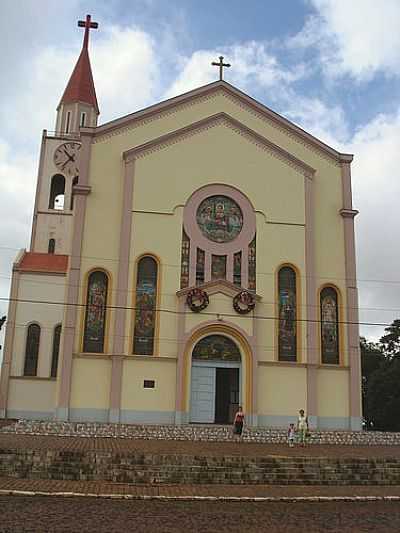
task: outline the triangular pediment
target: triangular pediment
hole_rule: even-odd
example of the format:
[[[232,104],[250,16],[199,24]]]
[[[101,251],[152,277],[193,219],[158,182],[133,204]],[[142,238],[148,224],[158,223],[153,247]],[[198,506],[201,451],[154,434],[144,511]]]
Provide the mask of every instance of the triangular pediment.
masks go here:
[[[218,81],[212,83],[164,101],[118,119],[111,121],[92,130],[95,137],[101,137],[109,134],[113,135],[135,126],[137,122],[145,124],[150,121],[156,120],[181,108],[192,105],[201,99],[210,98],[219,93],[233,100],[239,105],[248,109],[259,116],[271,122],[281,129],[285,130],[289,135],[297,138],[302,142],[323,153],[336,161],[345,161],[350,162],[353,156],[349,154],[343,154],[332,148],[283,117],[228,83],[224,81]]]
[[[248,141],[294,168],[302,174],[312,178],[316,170],[306,163],[288,152],[226,113],[221,112],[159,137],[153,140],[123,152],[123,157],[125,161],[129,161],[137,159],[176,144],[188,138],[206,131],[214,127],[226,127]]]
[[[186,297],[189,292],[194,289],[199,289],[203,290],[210,296],[217,294],[222,294],[228,297],[234,298],[238,294],[243,291],[247,291],[247,289],[241,286],[236,285],[229,281],[222,279],[211,281],[198,285],[179,290],[176,294],[177,294],[178,298]],[[261,296],[253,293],[257,301],[261,300]]]

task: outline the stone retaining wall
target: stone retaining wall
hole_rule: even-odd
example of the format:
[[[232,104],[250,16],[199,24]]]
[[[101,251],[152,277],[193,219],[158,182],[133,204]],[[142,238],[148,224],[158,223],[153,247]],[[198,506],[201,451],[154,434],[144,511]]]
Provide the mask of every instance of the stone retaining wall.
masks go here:
[[[217,457],[169,454],[123,453],[98,451],[24,450],[0,449],[0,476],[30,479],[42,479],[88,481],[102,481],[141,484],[272,484],[283,485],[287,484],[302,485],[400,485],[400,458],[382,458],[378,459],[362,458],[264,457],[227,456]]]
[[[205,425],[161,425],[155,426],[147,425],[56,422],[21,420],[16,423],[0,429],[0,433],[9,433],[39,435],[50,435],[92,437],[112,437],[138,439],[147,439],[205,441],[212,441],[221,442],[233,440],[231,427],[227,426]],[[400,433],[380,432],[322,431],[311,431],[309,440],[310,444],[367,445],[400,445]],[[243,440],[247,442],[266,443],[287,443],[287,433],[285,429],[263,428],[245,428]]]

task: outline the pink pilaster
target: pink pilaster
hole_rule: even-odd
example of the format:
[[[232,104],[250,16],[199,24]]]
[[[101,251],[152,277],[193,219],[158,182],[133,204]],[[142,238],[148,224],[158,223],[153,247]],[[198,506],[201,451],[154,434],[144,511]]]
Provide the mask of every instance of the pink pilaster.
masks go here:
[[[313,217],[314,205],[314,193],[312,176],[306,174],[304,178],[305,192],[305,268],[306,274],[306,313],[307,323],[306,327],[307,379],[307,413],[311,425],[315,426],[317,421],[318,412],[317,393],[317,375],[318,353],[318,346],[317,342],[318,336],[318,314],[315,263],[314,221]]]
[[[350,377],[349,381],[350,391],[350,419],[351,429],[357,430],[361,428],[361,366],[359,340],[359,332],[358,295],[356,277],[355,241],[354,230],[354,217],[359,213],[352,206],[351,177],[350,160],[343,161],[341,166],[342,174],[342,184],[343,206],[340,213],[343,218],[345,252],[345,256],[347,319],[347,347],[350,370]]]
[[[7,418],[7,406],[9,383],[9,378],[11,369],[13,349],[15,333],[16,314],[18,294],[20,278],[20,274],[13,269],[10,293],[10,301],[8,310],[5,339],[4,344],[3,358],[0,377],[0,418]]]
[[[81,135],[82,146],[80,152],[80,172],[78,185],[74,187],[75,200],[74,209],[74,218],[69,269],[66,291],[65,311],[63,323],[63,339],[61,355],[61,361],[60,384],[58,396],[56,417],[61,420],[68,420],[69,416],[69,408],[73,358],[73,352],[77,322],[80,279],[82,241],[83,237],[85,219],[87,196],[90,192],[89,181],[89,171],[92,135],[91,133],[82,132]]]
[[[39,162],[38,174],[33,215],[32,229],[30,245],[30,251],[35,251],[35,244],[37,225],[37,221],[39,206],[39,198],[41,190],[42,184],[43,170],[44,158],[46,142],[47,130],[43,130],[42,137]]]
[[[120,233],[119,256],[119,262],[116,293],[116,306],[114,324],[114,333],[110,395],[110,422],[116,423],[120,421],[123,363],[125,351],[126,308],[128,304],[129,266],[131,243],[132,214],[134,179],[134,158],[125,162]]]

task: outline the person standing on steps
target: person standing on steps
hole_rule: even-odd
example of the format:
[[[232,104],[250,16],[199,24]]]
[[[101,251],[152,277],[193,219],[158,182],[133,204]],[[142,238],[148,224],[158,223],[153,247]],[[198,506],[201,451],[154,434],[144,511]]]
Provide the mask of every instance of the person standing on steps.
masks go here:
[[[288,430],[288,441],[289,447],[294,447],[295,437],[295,427],[294,423],[290,423]]]
[[[301,446],[305,446],[306,442],[306,438],[308,431],[308,420],[303,409],[300,409],[297,424],[298,439]]]
[[[238,441],[239,440],[240,440],[242,435],[244,422],[244,413],[242,409],[242,406],[239,406],[234,418],[234,422],[233,433]]]

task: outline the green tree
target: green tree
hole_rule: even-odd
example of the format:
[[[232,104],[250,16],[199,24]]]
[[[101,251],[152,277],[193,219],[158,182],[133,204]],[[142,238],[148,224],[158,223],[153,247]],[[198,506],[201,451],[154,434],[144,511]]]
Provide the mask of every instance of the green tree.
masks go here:
[[[364,336],[360,338],[361,360],[362,382],[362,397],[363,415],[367,428],[374,427],[374,422],[370,404],[376,401],[371,399],[371,382],[375,373],[385,361],[385,357],[382,351],[381,346],[377,343],[367,341]]]
[[[363,337],[361,341],[362,372],[363,412],[368,428],[385,431],[400,431],[400,320],[398,319],[385,329],[385,333],[378,343],[367,342]]]
[[[390,357],[400,357],[400,319],[396,319],[389,327],[385,328],[386,335],[382,336],[380,340],[384,353]]]

